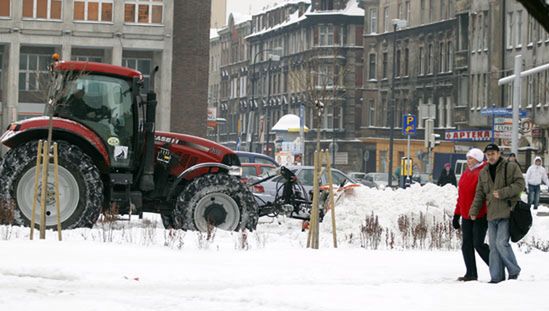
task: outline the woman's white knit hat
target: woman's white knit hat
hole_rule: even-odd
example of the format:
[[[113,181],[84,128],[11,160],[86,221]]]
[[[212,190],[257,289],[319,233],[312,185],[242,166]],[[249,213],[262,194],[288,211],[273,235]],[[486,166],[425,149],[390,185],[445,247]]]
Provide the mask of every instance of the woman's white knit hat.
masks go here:
[[[470,157],[476,159],[478,162],[482,162],[484,159],[484,154],[481,150],[477,148],[472,148],[474,149],[469,150],[467,154],[466,153],[466,157]]]

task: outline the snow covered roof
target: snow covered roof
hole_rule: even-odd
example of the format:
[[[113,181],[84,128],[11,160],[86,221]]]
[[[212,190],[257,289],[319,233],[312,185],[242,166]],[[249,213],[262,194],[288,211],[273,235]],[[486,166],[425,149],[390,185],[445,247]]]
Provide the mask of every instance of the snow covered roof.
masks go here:
[[[277,131],[294,132],[299,132],[300,130],[300,120],[299,116],[292,114],[287,114],[280,118],[278,122],[276,123],[272,129],[272,131]],[[309,129],[306,125],[304,128],[305,132],[309,132]]]
[[[250,15],[249,15],[235,12],[231,13],[234,19],[234,24],[237,25],[252,20],[252,16]]]
[[[297,4],[301,3],[310,4],[312,0],[283,0],[279,3],[275,3],[272,5],[268,5],[264,7],[259,11],[256,13],[253,15],[257,15],[265,13],[291,4]]]
[[[246,39],[251,38],[262,35],[269,32],[284,28],[293,24],[299,23],[307,18],[307,13],[311,13],[311,7],[309,6],[306,12],[301,16],[299,16],[299,11],[297,11],[290,15],[288,19],[284,22],[276,25],[272,27],[268,28],[255,32],[250,35],[246,37]]]
[[[219,29],[217,29],[211,28],[210,31],[210,40],[214,39],[219,38],[219,34],[218,33]]]
[[[364,13],[364,9],[360,8],[359,5],[358,0],[349,0],[345,9],[341,10],[336,10],[324,11],[307,13],[307,15],[312,16],[318,16],[323,15],[321,16],[332,15],[354,16],[364,17],[365,11]]]

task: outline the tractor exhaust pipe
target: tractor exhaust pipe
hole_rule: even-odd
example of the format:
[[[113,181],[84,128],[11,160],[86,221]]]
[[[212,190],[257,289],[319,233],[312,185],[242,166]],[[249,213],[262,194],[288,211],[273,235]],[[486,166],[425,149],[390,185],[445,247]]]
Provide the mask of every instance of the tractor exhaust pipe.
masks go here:
[[[144,164],[143,174],[140,183],[140,190],[145,191],[151,191],[155,189],[154,174],[154,141],[155,125],[157,101],[156,94],[152,87],[147,94],[147,102],[145,128],[145,141]],[[151,81],[154,82],[156,73],[160,67],[156,66],[151,74]]]

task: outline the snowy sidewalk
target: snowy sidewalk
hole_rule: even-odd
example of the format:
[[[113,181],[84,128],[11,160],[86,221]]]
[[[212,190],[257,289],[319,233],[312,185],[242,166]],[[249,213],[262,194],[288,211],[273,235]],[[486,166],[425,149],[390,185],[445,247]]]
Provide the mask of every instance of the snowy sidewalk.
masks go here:
[[[173,250],[157,246],[145,247],[88,242],[22,241],[1,241],[0,246],[0,310],[29,310],[43,307],[47,310],[165,310],[279,310],[283,311],[324,310],[438,310],[546,310],[545,290],[549,285],[548,254],[536,251],[526,254],[517,251],[518,260],[523,269],[519,281],[507,281],[497,285],[487,284],[489,275],[485,264],[479,265],[480,282],[462,283],[454,280],[464,272],[460,251],[369,251],[362,249],[324,249],[317,251],[295,248],[240,251],[227,249],[215,250]]]

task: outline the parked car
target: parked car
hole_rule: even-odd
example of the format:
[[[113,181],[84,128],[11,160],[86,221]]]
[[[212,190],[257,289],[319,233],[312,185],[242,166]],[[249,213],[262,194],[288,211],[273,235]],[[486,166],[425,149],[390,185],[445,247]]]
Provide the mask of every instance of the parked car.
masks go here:
[[[252,190],[260,200],[272,202],[277,194],[281,196],[282,190],[282,176],[278,176],[255,186]],[[296,176],[303,186],[303,191],[305,192],[304,197],[308,198],[309,193],[313,188],[313,181],[314,177],[313,166],[287,166]],[[333,184],[338,185],[345,183],[358,183],[358,182],[338,169],[332,169]],[[328,184],[328,178],[324,168],[321,174],[321,185],[325,185]],[[252,180],[255,181],[267,177],[274,172],[269,172]]]
[[[456,182],[459,183],[459,180],[464,171],[467,169],[467,160],[456,160],[454,171],[456,178]]]
[[[270,164],[276,166],[274,167],[279,167],[280,165],[271,157],[270,156],[258,153],[249,152],[241,151],[235,151],[241,163],[242,164],[247,163],[251,163]]]
[[[365,176],[365,180],[370,181],[368,182],[373,182],[376,188],[380,189],[381,188],[385,188],[388,184],[388,173],[367,173]],[[393,174],[393,186],[398,186],[398,179]]]
[[[431,183],[432,181],[431,175],[427,174],[417,174],[412,176],[412,182],[417,183],[418,183],[423,186],[424,185],[428,183]]]
[[[242,169],[242,173],[241,180],[246,183],[250,178],[259,176],[276,169],[276,166],[272,164],[258,163],[242,163],[241,165]]]
[[[351,172],[347,173],[348,176],[364,185],[369,187],[372,188],[376,188],[376,184],[372,181],[366,179],[366,173],[360,172]]]

